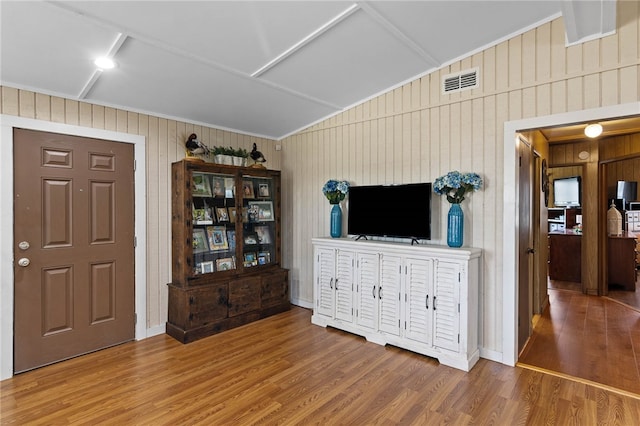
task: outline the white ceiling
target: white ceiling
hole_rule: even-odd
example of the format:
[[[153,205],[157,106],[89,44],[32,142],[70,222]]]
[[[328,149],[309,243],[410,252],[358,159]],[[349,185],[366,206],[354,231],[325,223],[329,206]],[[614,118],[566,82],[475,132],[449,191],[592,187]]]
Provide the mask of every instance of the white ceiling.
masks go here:
[[[171,1],[4,1],[0,2],[1,34],[0,81],[3,85],[210,126],[273,139],[279,139],[395,87],[562,14],[565,21],[568,43],[594,38],[615,30],[615,0],[497,1],[476,0],[464,1]],[[96,70],[92,60],[101,55],[113,56],[118,67],[108,71]]]

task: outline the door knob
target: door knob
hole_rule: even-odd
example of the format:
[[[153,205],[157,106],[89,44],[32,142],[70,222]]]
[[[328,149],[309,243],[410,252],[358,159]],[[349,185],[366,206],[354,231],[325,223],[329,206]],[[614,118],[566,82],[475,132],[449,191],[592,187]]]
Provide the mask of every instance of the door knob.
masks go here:
[[[26,267],[29,266],[30,262],[31,261],[27,258],[22,258],[18,260],[18,265],[22,267]]]
[[[526,252],[527,254],[531,254],[535,253],[535,249],[531,248],[527,248]]]

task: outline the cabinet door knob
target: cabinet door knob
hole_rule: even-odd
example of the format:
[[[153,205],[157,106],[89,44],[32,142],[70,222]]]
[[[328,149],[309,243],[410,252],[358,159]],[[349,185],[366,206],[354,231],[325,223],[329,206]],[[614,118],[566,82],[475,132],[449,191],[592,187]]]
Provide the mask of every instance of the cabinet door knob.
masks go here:
[[[532,254],[535,253],[535,249],[533,248],[528,247],[526,250],[527,255],[528,254]]]
[[[338,280],[336,277],[335,282],[335,290],[338,291]]]
[[[429,309],[429,296],[427,293],[425,301],[425,305],[426,309]]]
[[[372,288],[372,295],[375,300],[375,286],[376,288],[375,284]]]

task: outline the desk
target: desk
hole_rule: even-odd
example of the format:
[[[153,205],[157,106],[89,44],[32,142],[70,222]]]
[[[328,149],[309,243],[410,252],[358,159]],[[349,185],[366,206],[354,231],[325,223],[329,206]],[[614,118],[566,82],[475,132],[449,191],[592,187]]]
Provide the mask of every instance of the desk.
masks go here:
[[[637,271],[636,266],[636,236],[632,233],[626,232],[621,236],[608,236],[608,284],[622,285],[624,290],[635,291],[636,275]]]
[[[548,264],[549,278],[555,280],[575,282],[581,283],[581,241],[582,235],[570,231],[564,231],[550,232],[548,235],[549,249],[549,260]]]

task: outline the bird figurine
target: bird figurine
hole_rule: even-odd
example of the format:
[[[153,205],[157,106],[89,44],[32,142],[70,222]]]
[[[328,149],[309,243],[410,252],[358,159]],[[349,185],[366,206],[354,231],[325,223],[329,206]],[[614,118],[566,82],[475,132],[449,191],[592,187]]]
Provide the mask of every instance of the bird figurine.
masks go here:
[[[250,156],[254,163],[251,167],[265,167],[261,164],[257,164],[266,162],[266,160],[264,156],[261,152],[257,150],[257,147],[256,143],[253,143],[253,148],[251,152],[250,151]]]
[[[197,135],[193,132],[188,138],[185,144],[187,151],[188,155],[192,155],[192,156],[204,154],[207,155],[209,154],[209,148],[197,139]]]

